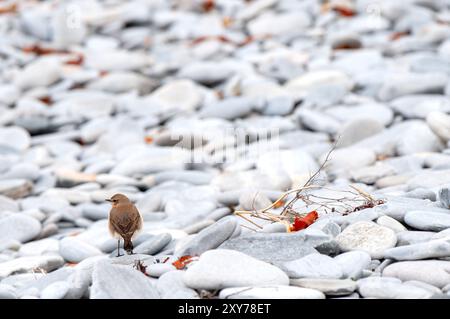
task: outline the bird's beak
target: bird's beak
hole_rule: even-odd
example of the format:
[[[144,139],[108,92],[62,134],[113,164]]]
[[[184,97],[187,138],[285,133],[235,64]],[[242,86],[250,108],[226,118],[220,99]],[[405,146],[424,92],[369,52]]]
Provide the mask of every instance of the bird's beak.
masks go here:
[[[105,199],[106,201],[111,202],[113,201],[110,199]]]

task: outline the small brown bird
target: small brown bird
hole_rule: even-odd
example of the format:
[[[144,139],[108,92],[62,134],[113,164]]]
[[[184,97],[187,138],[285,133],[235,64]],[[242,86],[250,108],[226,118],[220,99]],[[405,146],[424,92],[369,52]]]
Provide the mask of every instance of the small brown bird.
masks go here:
[[[124,241],[124,248],[129,254],[133,254],[133,248],[132,239],[142,227],[143,222],[140,213],[133,203],[123,194],[114,194],[111,198],[106,200],[112,203],[112,208],[109,214],[109,229],[112,236],[118,239],[118,248],[117,257],[121,256],[119,253],[120,241],[120,237],[122,237]]]

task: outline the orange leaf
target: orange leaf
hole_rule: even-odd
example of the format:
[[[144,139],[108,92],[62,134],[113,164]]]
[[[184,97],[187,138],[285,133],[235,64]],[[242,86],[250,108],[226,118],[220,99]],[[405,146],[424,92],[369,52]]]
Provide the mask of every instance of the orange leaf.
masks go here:
[[[301,218],[301,217],[296,216],[293,223],[290,227],[290,231],[298,231],[306,228],[312,224],[318,219],[318,215],[317,211],[311,211],[311,212],[306,215],[306,216]]]
[[[150,136],[146,136],[145,135],[144,140],[146,144],[150,144],[152,143],[154,139]]]
[[[188,264],[193,261],[193,256],[186,255],[181,257],[176,261],[171,264],[176,267],[179,270],[183,269]]]

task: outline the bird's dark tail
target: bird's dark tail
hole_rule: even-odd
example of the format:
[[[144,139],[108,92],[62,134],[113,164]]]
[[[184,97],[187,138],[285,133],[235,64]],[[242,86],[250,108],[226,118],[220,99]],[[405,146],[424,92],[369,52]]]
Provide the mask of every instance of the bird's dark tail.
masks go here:
[[[132,238],[124,238],[124,250],[128,252],[130,254],[134,253],[133,252],[133,245],[131,239]]]

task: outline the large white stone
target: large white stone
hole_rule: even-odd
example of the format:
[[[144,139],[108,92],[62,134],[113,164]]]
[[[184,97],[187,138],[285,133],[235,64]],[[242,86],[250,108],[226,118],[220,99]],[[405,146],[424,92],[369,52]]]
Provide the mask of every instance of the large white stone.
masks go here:
[[[259,260],[237,251],[222,249],[217,249],[208,251],[201,255],[199,261],[189,267],[184,276],[184,283],[189,287],[195,289],[204,289],[211,290],[235,287],[239,287],[269,285],[289,285],[289,279],[287,275],[278,268],[265,262]]]
[[[379,258],[383,256],[385,250],[394,247],[397,241],[395,233],[392,229],[382,226],[380,226],[372,222],[362,221],[350,225],[342,232],[336,238],[340,248],[344,251],[362,250],[367,252],[374,258]]]

